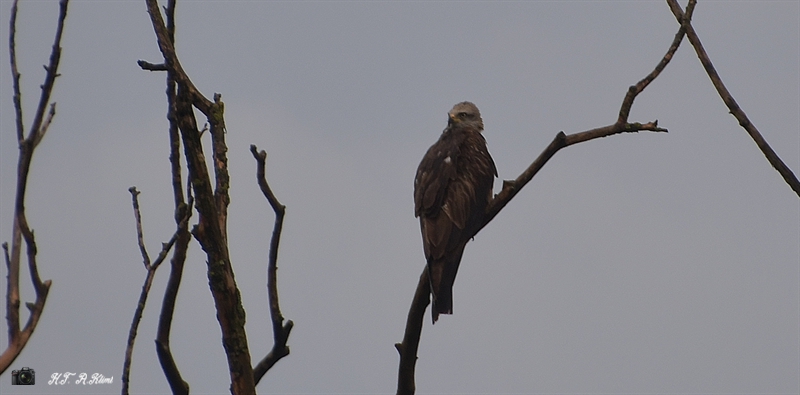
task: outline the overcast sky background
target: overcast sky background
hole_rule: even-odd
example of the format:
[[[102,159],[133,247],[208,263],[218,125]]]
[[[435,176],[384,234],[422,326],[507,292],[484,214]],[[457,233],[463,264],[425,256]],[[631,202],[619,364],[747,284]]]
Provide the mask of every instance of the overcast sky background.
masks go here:
[[[279,259],[279,289],[283,314],[296,323],[289,341],[291,351],[257,386],[260,393],[394,393],[399,358],[392,344],[402,340],[405,320],[424,260],[412,195],[415,167],[446,125],[446,113],[457,101],[472,100],[482,110],[488,144],[502,179],[515,178],[561,130],[571,133],[614,123],[626,89],[654,69],[679,27],[664,1],[398,2],[184,1],[177,3],[177,51],[185,69],[207,98],[219,91],[225,103],[232,188],[229,224],[231,257],[246,309],[250,351],[256,362],[272,347],[264,274],[273,214],[256,185],[250,143],[268,151],[268,180],[287,211]],[[670,132],[627,134],[583,143],[561,151],[466,249],[454,291],[454,315],[424,325],[416,372],[418,393],[796,393],[800,391],[800,202],[724,106],[686,40],[669,66],[635,101],[630,121],[657,121]],[[67,19],[60,72],[52,99],[58,103],[56,119],[34,157],[27,198],[28,221],[36,233],[40,274],[54,281],[40,325],[12,368],[30,367],[36,370],[36,389],[10,386],[10,369],[0,379],[2,394],[119,393],[125,343],[145,274],[138,248],[128,186],[139,188],[146,242],[152,257],[173,232],[164,74],[140,71],[135,60],[162,61],[143,1],[73,1]],[[718,71],[743,109],[795,174],[800,173],[800,8],[798,1],[700,1],[692,21]],[[193,241],[178,299],[170,346],[193,394],[228,393],[229,379],[201,248]],[[17,44],[26,127],[30,127],[53,37],[58,7],[55,1],[21,1],[18,19]],[[10,0],[0,0],[0,239],[10,242],[17,155],[7,49]],[[152,344],[169,266],[159,269],[141,325],[133,358],[131,393],[168,393]],[[53,372],[113,375],[114,385],[53,387],[45,383]],[[26,269],[21,277],[23,302],[35,299]],[[5,265],[0,290],[5,295]]]

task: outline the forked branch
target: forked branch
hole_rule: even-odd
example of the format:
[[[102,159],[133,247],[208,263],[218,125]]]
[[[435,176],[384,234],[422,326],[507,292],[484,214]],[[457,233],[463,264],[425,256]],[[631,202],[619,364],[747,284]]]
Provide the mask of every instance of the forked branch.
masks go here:
[[[145,1],[170,80],[175,82],[174,110],[170,107],[170,117],[176,121],[183,146],[199,220],[191,232],[206,253],[209,283],[214,301],[231,379],[231,393],[236,394],[253,394],[255,390],[251,361],[245,328],[245,313],[236,283],[228,249],[227,234],[227,208],[229,201],[229,181],[225,137],[224,107],[219,95],[215,93],[213,103],[198,91],[180,64],[174,48],[174,24],[172,30],[165,23],[156,0]],[[211,179],[195,116],[193,107],[201,111],[206,117],[211,132],[214,175],[215,179]],[[147,68],[154,63],[140,61],[140,66]]]
[[[178,228],[173,238],[174,244],[170,275],[165,289],[159,318],[157,334],[155,341],[156,351],[162,369],[173,394],[184,395],[189,393],[189,384],[183,380],[171,351],[169,341],[174,310],[191,236],[186,221],[191,215],[193,208],[193,200],[191,192],[191,182],[187,187],[186,195],[190,197],[188,205],[184,197],[180,150],[181,143],[176,108],[177,88],[173,71],[168,68],[165,63],[155,64],[141,60],[137,62],[142,69],[152,71],[167,71],[167,87],[166,91],[168,107],[167,118],[169,122],[170,159],[174,204],[174,219]],[[145,262],[148,273],[132,327],[131,334],[135,336],[134,326],[138,325],[138,321],[155,271],[155,266],[150,268],[142,240],[140,219],[137,213],[137,226],[140,239],[139,243]],[[174,48],[175,27],[174,20],[176,0],[169,0],[164,10],[167,19],[166,38]],[[123,395],[128,393],[129,355],[132,351],[132,338],[129,338],[129,348],[123,375]],[[134,198],[134,210],[138,212],[136,200]]]
[[[167,243],[162,243],[162,248],[155,260],[152,264],[144,242],[140,209],[138,198],[139,192],[136,187],[132,187],[128,191],[131,193],[137,232],[137,237],[140,250],[147,274],[134,315],[129,332],[122,375],[122,395],[127,395],[129,390],[130,367],[131,363],[134,344],[138,329],[155,273],[158,268],[167,256],[169,252],[182,235],[188,234],[188,222],[191,216],[192,210],[190,209],[184,211],[184,216],[179,222],[176,231]],[[193,203],[190,197],[189,206]]]
[[[13,97],[16,120],[16,133],[20,151],[18,165],[11,250],[9,255],[7,242],[3,244],[5,262],[8,270],[6,304],[6,319],[8,327],[8,347],[0,356],[0,373],[4,372],[13,362],[25,346],[36,327],[41,316],[51,284],[51,280],[41,281],[36,260],[37,248],[33,230],[28,225],[25,212],[25,196],[29,171],[34,151],[45,135],[55,114],[55,103],[49,102],[58,72],[61,50],[60,44],[67,13],[68,0],[61,0],[56,32],[48,65],[45,65],[46,74],[38,104],[30,130],[25,137],[24,132],[24,124],[21,100],[20,75],[17,65],[15,41],[16,37],[16,21],[18,5],[16,0],[12,6],[10,19],[9,50],[12,75]],[[20,298],[19,287],[20,263],[23,238],[25,242],[28,267],[36,296],[36,302],[25,304],[31,313],[24,327],[20,331]]]

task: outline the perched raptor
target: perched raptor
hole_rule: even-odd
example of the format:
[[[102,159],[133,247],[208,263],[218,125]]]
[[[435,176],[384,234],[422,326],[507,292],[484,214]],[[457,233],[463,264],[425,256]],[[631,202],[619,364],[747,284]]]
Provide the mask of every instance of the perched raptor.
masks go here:
[[[481,133],[484,127],[478,108],[472,102],[462,102],[455,105],[449,113],[448,124],[437,142],[430,147],[421,162],[416,173],[414,194],[415,214],[419,218],[432,296],[432,313],[433,323],[437,321],[439,314],[452,314],[452,289],[465,246],[480,224],[487,204],[491,198],[494,180],[497,175],[495,164],[488,151],[485,139]]]

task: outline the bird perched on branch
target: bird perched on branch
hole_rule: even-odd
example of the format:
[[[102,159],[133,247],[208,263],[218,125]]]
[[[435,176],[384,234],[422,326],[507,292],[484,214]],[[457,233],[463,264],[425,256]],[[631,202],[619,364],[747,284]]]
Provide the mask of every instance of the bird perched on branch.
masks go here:
[[[462,102],[455,105],[448,114],[448,124],[437,142],[430,147],[421,162],[416,173],[414,194],[415,206],[415,216],[419,217],[432,297],[432,317],[434,324],[440,314],[452,314],[452,288],[466,243],[476,232],[484,217],[484,213],[492,194],[494,179],[497,175],[495,164],[488,151],[485,139],[481,133],[485,127],[478,109],[472,102]]]

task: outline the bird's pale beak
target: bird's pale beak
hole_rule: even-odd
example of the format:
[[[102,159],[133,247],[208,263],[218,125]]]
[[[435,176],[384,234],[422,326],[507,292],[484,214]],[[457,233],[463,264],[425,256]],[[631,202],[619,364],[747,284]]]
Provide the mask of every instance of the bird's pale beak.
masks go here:
[[[449,116],[448,123],[451,124],[452,124],[456,122],[456,115],[452,113],[448,113],[448,118]]]

